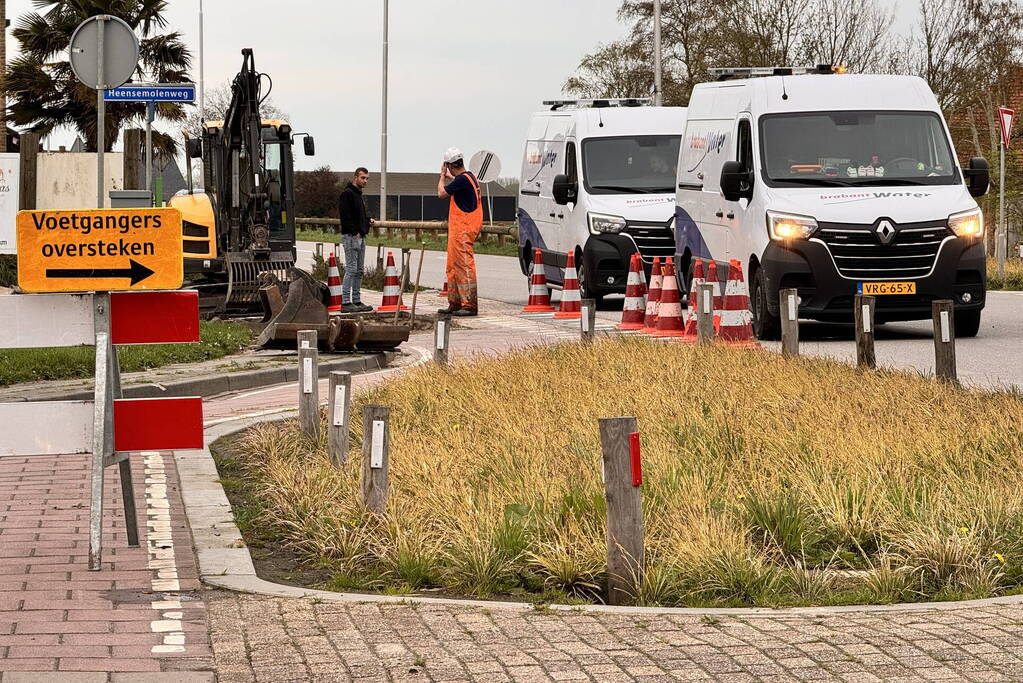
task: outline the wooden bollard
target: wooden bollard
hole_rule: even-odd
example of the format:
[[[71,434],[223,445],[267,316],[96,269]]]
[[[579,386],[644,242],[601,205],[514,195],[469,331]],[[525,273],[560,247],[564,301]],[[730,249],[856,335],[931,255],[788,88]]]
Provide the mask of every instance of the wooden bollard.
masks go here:
[[[389,445],[389,407],[379,405],[366,405],[363,410],[363,439],[362,454],[363,458],[361,488],[363,505],[372,513],[383,515],[386,511],[388,491]]]
[[[376,268],[377,272],[383,272],[384,266],[383,247],[382,243],[377,245],[376,260]]]
[[[932,303],[933,331],[935,351],[935,372],[937,377],[943,380],[951,382],[957,382],[957,366],[955,350],[954,306],[952,300],[937,300]]]
[[[303,330],[298,332],[297,338],[298,342],[299,418],[301,431],[312,439],[317,439],[319,434],[318,361],[317,338],[317,332],[313,330]]]
[[[876,361],[874,339],[874,320],[875,300],[874,296],[867,296],[856,294],[854,302],[855,336],[856,341],[857,363],[858,367],[865,367],[871,369],[876,368]]]
[[[449,314],[438,314],[436,320],[434,327],[434,351],[433,356],[436,363],[443,366],[448,364],[449,356],[450,329],[451,317]]]
[[[336,466],[341,466],[347,464],[349,444],[350,416],[352,377],[350,372],[342,371],[332,371],[329,376],[328,417],[328,455],[332,463]]]
[[[714,333],[714,305],[713,284],[705,283],[698,286],[697,293],[697,304],[696,308],[697,324],[697,340],[700,345],[709,345],[713,343]]]
[[[780,309],[782,344],[782,356],[799,356],[798,290],[793,288],[780,290]]]
[[[596,303],[594,299],[582,299],[580,303],[580,309],[581,313],[580,320],[580,338],[582,342],[588,344],[593,342],[595,338],[595,319]]]
[[[644,560],[644,528],[642,502],[637,421],[633,416],[599,419],[604,478],[607,523],[606,530],[608,586],[608,605],[632,604],[642,582]]]

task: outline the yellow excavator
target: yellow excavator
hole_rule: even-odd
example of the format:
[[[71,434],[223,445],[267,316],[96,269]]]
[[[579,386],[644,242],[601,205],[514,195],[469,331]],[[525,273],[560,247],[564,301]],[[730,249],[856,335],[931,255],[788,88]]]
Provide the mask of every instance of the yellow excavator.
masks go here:
[[[297,137],[304,136],[304,154],[315,154],[315,141],[307,133],[294,134],[288,121],[260,119],[259,108],[270,92],[263,93],[264,82],[273,83],[267,75],[256,71],[252,49],[242,49],[243,65],[232,83],[232,99],[222,121],[203,122],[202,137],[186,140],[187,159],[203,159],[204,192],[192,192],[190,167],[188,193],[175,196],[168,203],[182,212],[186,281],[200,291],[203,310],[219,315],[252,313],[261,309],[259,290],[271,273],[286,289],[296,257],[294,173],[293,147]]]

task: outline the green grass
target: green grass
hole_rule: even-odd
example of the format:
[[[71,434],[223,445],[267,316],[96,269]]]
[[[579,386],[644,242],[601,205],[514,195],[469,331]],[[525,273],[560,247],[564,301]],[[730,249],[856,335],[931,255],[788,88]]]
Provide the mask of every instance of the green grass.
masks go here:
[[[496,236],[489,236],[481,235],[474,245],[474,252],[478,254],[486,254],[506,256],[516,256],[518,247],[513,237],[507,237],[505,246],[499,245],[496,240]],[[397,236],[388,238],[369,235],[367,239],[367,246],[371,248],[366,257],[368,263],[375,260],[375,246],[380,245],[399,249],[403,247],[418,250],[421,243],[415,239],[403,239]],[[301,241],[336,243],[340,241],[340,236],[333,231],[315,230],[298,230],[297,239]],[[447,247],[446,235],[435,239],[424,233],[424,242],[428,251],[446,251]]]
[[[993,258],[988,258],[987,265],[988,288],[992,290],[1006,290],[1019,291],[1023,290],[1023,259],[1017,258],[1007,258],[1005,266],[1005,277],[1001,279],[998,275],[997,261]]]
[[[205,361],[220,358],[237,352],[252,341],[252,334],[246,327],[230,323],[201,321],[200,326],[200,342],[196,344],[137,345],[118,347],[121,372],[136,372],[171,364]],[[93,375],[95,366],[94,349],[90,347],[70,347],[64,348],[15,349],[0,351],[0,386],[32,381],[85,378]]]

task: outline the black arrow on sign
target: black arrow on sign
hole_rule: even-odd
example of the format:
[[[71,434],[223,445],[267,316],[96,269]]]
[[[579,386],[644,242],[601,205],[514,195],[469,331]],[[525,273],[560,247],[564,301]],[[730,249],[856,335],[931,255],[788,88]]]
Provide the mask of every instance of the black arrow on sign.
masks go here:
[[[130,278],[130,284],[134,285],[154,274],[153,270],[129,258],[130,268],[92,269],[46,269],[46,277],[56,279],[67,279],[71,278],[80,279],[115,278]]]

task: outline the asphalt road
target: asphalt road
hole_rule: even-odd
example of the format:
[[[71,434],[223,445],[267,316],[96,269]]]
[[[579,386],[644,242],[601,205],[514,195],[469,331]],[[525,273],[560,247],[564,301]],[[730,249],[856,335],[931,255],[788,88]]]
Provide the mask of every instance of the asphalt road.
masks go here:
[[[1023,293],[1005,292],[990,292],[979,335],[975,338],[956,340],[959,378],[966,384],[991,388],[1015,388],[1023,390]],[[934,372],[932,325],[930,321],[891,323],[878,327],[875,335],[878,366]],[[523,306],[527,298],[526,278],[521,274],[516,258],[478,254],[476,258],[480,297]],[[801,352],[855,363],[855,351],[852,326],[805,321],[801,325]],[[444,280],[445,253],[427,251],[425,256],[421,281],[426,287],[442,287]],[[620,315],[622,297],[608,297],[597,315],[615,321]],[[307,267],[312,263],[313,243],[299,242],[299,267]],[[375,260],[375,248],[371,248],[366,260]],[[778,349],[780,344],[770,343],[768,347]],[[413,255],[413,268],[419,265]],[[559,294],[555,291],[553,297],[556,302]]]

